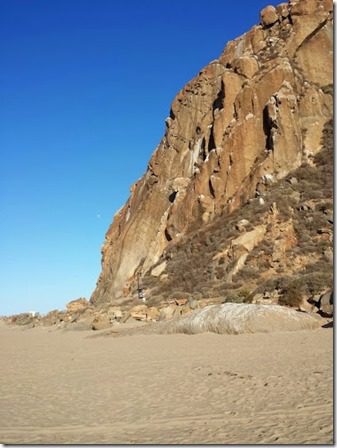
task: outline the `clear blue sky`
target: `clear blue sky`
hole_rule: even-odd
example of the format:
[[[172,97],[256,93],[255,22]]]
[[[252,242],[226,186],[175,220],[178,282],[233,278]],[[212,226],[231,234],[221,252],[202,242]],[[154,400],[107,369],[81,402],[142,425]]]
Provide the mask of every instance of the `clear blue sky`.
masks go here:
[[[144,173],[148,161],[164,130],[164,122],[175,94],[209,62],[219,56],[227,41],[237,37],[259,21],[259,10],[269,3],[265,0],[230,1],[226,0],[77,0],[0,0],[0,214],[0,315],[33,310],[44,312],[57,308],[62,309],[68,301],[83,296],[90,298],[100,271],[100,248],[113,215],[129,196],[129,187]]]

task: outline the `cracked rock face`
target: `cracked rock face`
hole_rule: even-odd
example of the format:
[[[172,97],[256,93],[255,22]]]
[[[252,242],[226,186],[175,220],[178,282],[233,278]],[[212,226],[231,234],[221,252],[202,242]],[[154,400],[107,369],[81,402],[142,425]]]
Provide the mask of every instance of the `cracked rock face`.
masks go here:
[[[106,236],[102,251],[102,271],[91,299],[92,303],[122,302],[136,283],[138,274],[148,271],[159,259],[166,247],[176,243],[186,233],[209,222],[222,212],[230,212],[245,203],[256,192],[259,181],[265,176],[280,179],[319,151],[323,127],[332,116],[333,102],[331,93],[333,54],[333,3],[328,0],[291,0],[276,7],[268,6],[261,11],[261,23],[240,37],[228,43],[220,57],[202,69],[174,98],[166,125],[165,135],[154,152],[145,175],[131,187],[131,194],[126,204],[115,216]]]

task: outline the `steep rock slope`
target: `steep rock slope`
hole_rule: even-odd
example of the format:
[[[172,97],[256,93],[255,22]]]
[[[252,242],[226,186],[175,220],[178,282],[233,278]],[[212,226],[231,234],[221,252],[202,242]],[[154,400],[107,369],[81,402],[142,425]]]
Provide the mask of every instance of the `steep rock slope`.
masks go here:
[[[166,302],[176,298],[212,299],[214,303],[226,301],[236,302],[279,303],[302,308],[309,311],[313,308],[306,300],[315,304],[322,293],[332,286],[333,264],[333,129],[331,120],[323,129],[322,148],[312,159],[312,164],[304,163],[281,180],[264,185],[263,192],[259,192],[243,206],[228,215],[224,213],[208,224],[183,236],[178,243],[166,248],[159,260],[142,278],[142,286],[147,289],[149,305],[162,306]]]
[[[124,302],[134,290],[138,275],[145,276],[163,258],[163,254],[197,229],[207,225],[221,216],[225,227],[227,217],[256,195],[262,195],[266,185],[283,178],[290,172],[303,164],[313,164],[313,158],[321,149],[323,128],[332,117],[333,103],[331,92],[332,78],[332,6],[331,0],[291,0],[274,8],[270,6],[261,11],[261,23],[236,40],[229,42],[221,56],[207,66],[177,94],[171,106],[170,115],[166,121],[166,133],[150,160],[146,174],[132,186],[130,196],[126,204],[115,216],[106,236],[102,251],[102,271],[91,299],[92,304]],[[265,230],[261,227],[259,231],[262,239]]]

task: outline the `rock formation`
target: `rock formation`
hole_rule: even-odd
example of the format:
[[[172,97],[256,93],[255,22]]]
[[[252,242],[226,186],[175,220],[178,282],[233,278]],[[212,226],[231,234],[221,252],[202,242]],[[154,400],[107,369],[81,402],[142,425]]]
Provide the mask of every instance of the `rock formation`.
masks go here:
[[[126,204],[116,215],[106,235],[102,251],[102,271],[91,299],[92,304],[122,304],[129,300],[137,285],[137,278],[147,275],[165,281],[167,259],[163,256],[172,247],[179,244],[197,229],[204,228],[220,217],[225,227],[232,212],[244,206],[252,198],[257,197],[259,205],[264,206],[264,190],[304,164],[312,165],[314,157],[321,149],[324,125],[332,118],[333,104],[332,91],[333,5],[331,0],[291,0],[276,7],[268,6],[261,11],[261,22],[244,35],[228,43],[220,57],[209,64],[179,92],[173,101],[169,116],[166,120],[166,132],[148,164],[147,173],[131,187],[131,194]],[[235,252],[235,262],[226,281],[230,281],[243,266],[250,251],[263,239],[268,227],[273,226],[274,238],[286,234],[287,238],[282,240],[274,255],[275,260],[295,243],[296,236],[291,221],[280,227],[275,224],[277,209],[269,215],[269,221],[253,228],[230,243],[230,251]],[[225,259],[231,255],[227,251],[217,257]]]
[[[158,328],[158,332],[165,333],[178,333],[195,334],[207,332],[212,332],[220,334],[267,333],[281,331],[294,331],[319,328],[321,324],[319,320],[305,313],[299,313],[292,309],[283,307],[278,305],[259,305],[247,304],[227,303],[220,305],[213,305],[200,310],[195,311],[191,314],[183,318],[169,322],[162,323]]]

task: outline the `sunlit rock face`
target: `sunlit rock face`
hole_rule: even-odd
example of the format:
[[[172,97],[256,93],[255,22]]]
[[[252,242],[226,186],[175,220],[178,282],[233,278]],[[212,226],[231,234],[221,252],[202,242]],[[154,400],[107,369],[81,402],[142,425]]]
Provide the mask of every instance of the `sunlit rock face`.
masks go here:
[[[167,246],[175,243],[194,228],[207,224],[221,213],[229,213],[240,206],[253,196],[262,178],[280,179],[317,153],[320,149],[323,126],[332,116],[333,104],[331,95],[328,91],[332,84],[333,18],[333,5],[331,0],[291,0],[276,7],[266,7],[260,12],[261,22],[244,35],[228,43],[220,57],[201,70],[174,98],[166,125],[165,135],[154,152],[145,175],[131,187],[131,194],[126,204],[116,215],[106,235],[102,251],[102,271],[91,299],[93,303],[123,303],[136,283],[138,274],[146,272],[157,262]]]

